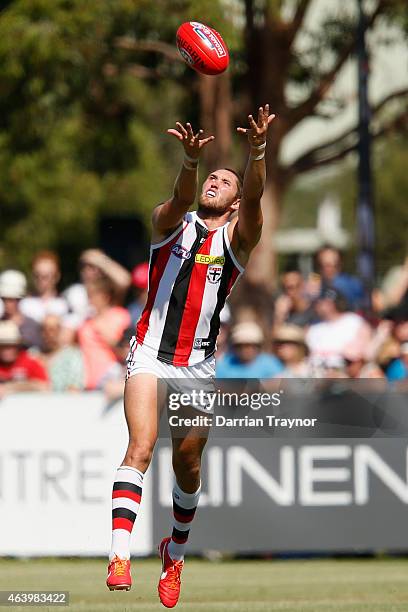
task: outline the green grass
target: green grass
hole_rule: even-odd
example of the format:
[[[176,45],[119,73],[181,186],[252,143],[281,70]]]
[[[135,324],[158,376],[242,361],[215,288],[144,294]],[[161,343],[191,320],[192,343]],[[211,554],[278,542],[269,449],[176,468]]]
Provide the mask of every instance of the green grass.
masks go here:
[[[187,612],[271,612],[275,611],[296,612],[406,612],[408,608],[408,560],[343,560],[233,561],[211,562],[188,559],[183,573],[182,596],[176,610]],[[105,586],[106,562],[99,560],[4,560],[0,561],[0,590],[24,589],[29,590],[70,590],[70,607],[41,607],[40,610],[66,610],[70,612],[143,612],[164,610],[157,598],[156,585],[160,568],[158,559],[134,560],[132,565],[133,585],[131,592],[109,592]],[[22,612],[28,608],[16,606],[10,609]]]

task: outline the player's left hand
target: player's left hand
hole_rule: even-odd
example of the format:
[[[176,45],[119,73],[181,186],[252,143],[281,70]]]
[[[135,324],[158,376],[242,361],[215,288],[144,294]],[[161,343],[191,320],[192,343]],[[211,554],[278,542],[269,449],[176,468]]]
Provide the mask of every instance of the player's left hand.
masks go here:
[[[261,145],[266,142],[266,136],[268,128],[271,123],[275,118],[275,114],[269,114],[269,104],[267,104],[263,107],[259,107],[257,121],[256,123],[252,115],[248,115],[248,119],[250,127],[246,128],[238,127],[236,131],[247,135],[250,145],[256,147]]]
[[[201,128],[195,135],[190,123],[186,123],[185,127],[181,122],[176,122],[177,129],[168,129],[167,133],[174,135],[182,144],[186,154],[190,157],[198,160],[200,155],[201,149],[207,144],[215,139],[214,135],[206,138],[200,138],[204,132]]]

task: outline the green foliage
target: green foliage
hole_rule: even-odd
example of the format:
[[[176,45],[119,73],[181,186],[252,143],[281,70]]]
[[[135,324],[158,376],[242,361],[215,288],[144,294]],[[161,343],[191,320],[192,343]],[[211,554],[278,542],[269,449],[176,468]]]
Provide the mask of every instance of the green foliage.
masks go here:
[[[12,265],[27,269],[32,255],[38,248],[53,248],[73,259],[80,250],[95,243],[97,222],[101,214],[133,212],[148,218],[151,208],[171,191],[176,160],[166,154],[165,129],[174,121],[175,109],[181,102],[181,90],[175,81],[142,81],[131,76],[128,70],[129,57],[114,45],[117,36],[136,32],[157,31],[159,12],[157,5],[148,12],[145,2],[121,0],[114,3],[104,0],[94,3],[77,0],[17,0],[2,15],[0,21],[0,62],[2,66],[0,81],[0,200],[1,213],[0,236],[0,268]]]
[[[374,148],[373,163],[374,198],[375,212],[377,277],[381,277],[394,265],[401,265],[408,251],[407,229],[408,225],[408,209],[405,196],[408,192],[408,153],[406,136],[389,137],[386,141],[376,143]],[[350,269],[354,269],[355,247],[355,215],[357,196],[357,176],[356,157],[355,156],[329,170],[315,172],[296,181],[286,194],[281,222],[281,227],[315,227],[316,223],[318,206],[327,195],[334,194],[339,198],[342,214],[342,224],[351,234],[353,245],[347,255],[347,263]]]
[[[252,5],[257,44],[265,40],[263,28],[274,24],[273,36],[284,44],[284,28],[280,17],[283,8],[296,5],[278,0],[172,0],[97,0],[15,0],[4,5],[0,19],[0,269],[12,265],[27,270],[31,256],[37,249],[54,248],[73,266],[80,249],[96,244],[98,221],[103,214],[139,214],[147,223],[154,204],[170,195],[181,154],[165,130],[178,119],[197,122],[199,113],[196,75],[189,69],[160,53],[125,49],[118,44],[119,37],[168,43],[174,49],[175,33],[181,22],[192,19],[202,20],[222,32],[232,55],[233,112],[242,120],[250,103],[248,85],[257,75],[263,78],[281,69],[268,57],[258,58],[261,66],[249,66],[245,35],[245,7]],[[306,96],[336,54],[349,42],[355,17],[349,3],[340,4],[308,32],[302,29],[303,47],[293,46],[287,73],[278,83],[297,85],[298,95]],[[377,211],[379,228],[379,258],[388,263],[402,248],[399,219],[403,217],[406,156],[401,143],[388,144],[386,156],[379,147],[377,157],[382,165],[378,177]],[[312,189],[294,185],[286,200],[315,200],[329,188],[341,194],[350,228],[355,197],[354,171],[343,166],[341,171],[319,179]],[[398,1],[387,17],[408,30],[404,3]],[[289,204],[285,211],[288,221],[302,222],[302,213],[297,210],[292,219]],[[238,145],[231,154],[239,167],[244,148]],[[393,228],[383,233],[382,224],[387,228],[392,221]],[[315,223],[305,218],[306,225]]]

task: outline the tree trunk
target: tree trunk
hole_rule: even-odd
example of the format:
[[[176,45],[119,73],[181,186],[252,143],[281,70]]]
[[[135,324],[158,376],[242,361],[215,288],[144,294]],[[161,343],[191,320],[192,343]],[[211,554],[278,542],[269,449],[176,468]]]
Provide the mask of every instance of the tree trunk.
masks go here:
[[[259,286],[271,293],[276,286],[277,282],[277,260],[273,244],[273,236],[278,226],[280,213],[280,208],[282,193],[281,185],[272,179],[267,182],[264,194],[262,198],[263,228],[262,235],[260,241],[251,254],[249,261],[246,268],[246,275],[249,282],[253,285]]]
[[[230,74],[227,71],[217,77],[199,74],[200,118],[201,127],[204,131],[206,136],[213,134],[216,138],[215,142],[204,148],[202,160],[208,172],[223,166],[228,165],[229,161],[232,142],[231,127],[232,121],[232,108]]]

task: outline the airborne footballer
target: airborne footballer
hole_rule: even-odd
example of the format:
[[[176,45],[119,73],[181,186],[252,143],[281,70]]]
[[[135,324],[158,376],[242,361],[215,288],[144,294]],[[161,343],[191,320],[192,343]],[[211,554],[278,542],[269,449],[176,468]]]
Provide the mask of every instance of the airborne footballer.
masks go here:
[[[243,182],[233,170],[225,168],[216,169],[204,181],[196,212],[188,212],[195,201],[198,183],[198,163],[202,151],[215,137],[202,138],[202,130],[194,134],[190,124],[176,123],[177,129],[169,129],[168,133],[176,137],[184,149],[184,161],[175,184],[173,197],[155,207],[152,217],[152,239],[149,268],[149,287],[146,305],[137,325],[135,337],[131,341],[124,398],[125,414],[129,432],[129,443],[122,465],[118,468],[113,487],[112,502],[112,542],[107,582],[110,590],[129,590],[131,586],[130,561],[130,538],[141,500],[144,475],[150,463],[157,438],[162,401],[158,386],[158,379],[190,379],[212,381],[215,375],[215,351],[220,322],[220,312],[230,291],[244,269],[252,250],[260,239],[262,224],[261,199],[266,179],[265,154],[267,130],[275,115],[269,115],[269,105],[259,108],[257,121],[249,114],[249,128],[237,128],[238,132],[248,135],[250,150]],[[163,539],[159,548],[162,566],[158,587],[159,597],[165,607],[174,607],[178,600],[186,545],[199,499],[201,487],[200,472],[201,457],[209,430],[197,432],[193,428],[183,437],[172,436],[175,483],[173,490],[173,528],[171,536]]]

